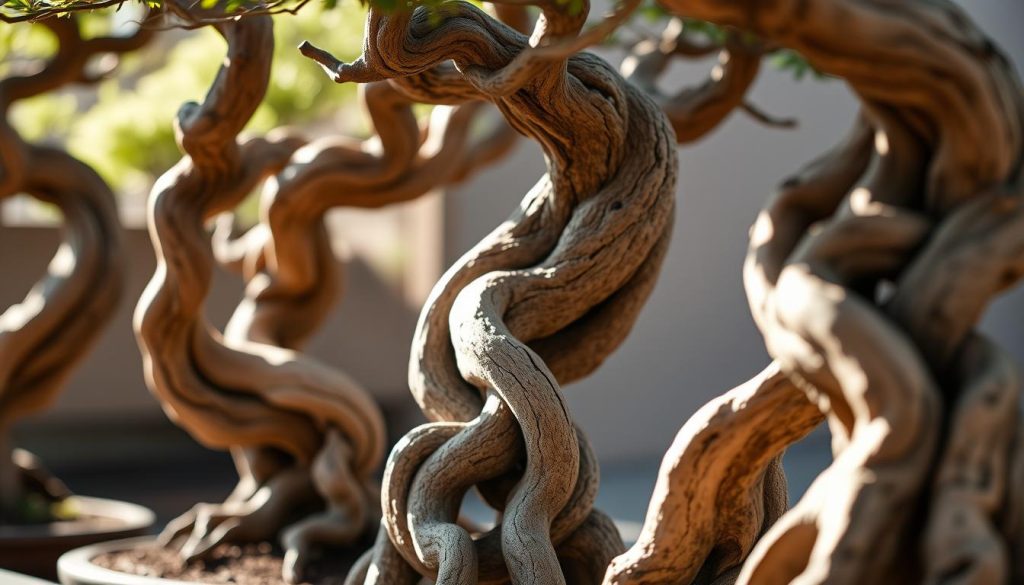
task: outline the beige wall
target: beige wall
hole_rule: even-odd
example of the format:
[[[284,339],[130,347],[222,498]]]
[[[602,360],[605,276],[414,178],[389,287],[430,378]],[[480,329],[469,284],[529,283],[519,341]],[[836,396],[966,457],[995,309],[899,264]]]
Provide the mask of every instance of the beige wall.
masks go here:
[[[124,424],[128,417],[138,419],[163,417],[155,400],[147,391],[143,379],[140,355],[130,327],[134,307],[154,269],[154,256],[147,232],[131,228],[125,232],[128,267],[128,275],[124,299],[115,317],[83,364],[76,371],[66,389],[48,412],[28,420],[24,424],[72,424],[85,423]],[[348,280],[343,300],[310,346],[311,353],[347,371],[393,403],[405,400],[405,357],[417,313],[397,291],[383,282],[363,263],[348,264],[346,275]],[[44,270],[57,244],[59,233],[51,228],[0,227],[0,264],[4,270],[4,280],[0,290],[0,306],[5,307],[20,300]],[[241,298],[240,278],[221,272],[216,275],[213,289],[207,300],[208,314],[212,322],[222,326]]]

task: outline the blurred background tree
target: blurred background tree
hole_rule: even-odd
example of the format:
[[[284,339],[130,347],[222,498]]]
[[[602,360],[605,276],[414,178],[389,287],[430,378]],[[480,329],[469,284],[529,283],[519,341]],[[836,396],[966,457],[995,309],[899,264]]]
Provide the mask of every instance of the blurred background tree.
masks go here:
[[[130,208],[140,209],[152,181],[180,158],[170,122],[183,101],[201,99],[219,65],[219,57],[223,52],[223,39],[208,26],[193,30],[167,29],[144,50],[124,58],[113,75],[94,87],[76,87],[16,104],[11,121],[27,140],[63,144],[71,154],[95,168]],[[337,86],[295,49],[302,40],[313,39],[348,59],[360,53],[365,8],[357,2],[346,2],[333,7],[314,3],[294,15],[288,14],[275,17],[274,71],[265,101],[246,130],[257,135],[283,125],[300,127],[312,136],[339,131],[361,137],[368,132],[364,118],[355,112],[355,85]],[[44,27],[22,23],[0,25],[0,75],[51,55],[57,44]],[[141,5],[128,3],[116,11],[109,9],[82,15],[86,36],[132,27],[142,13]],[[107,64],[97,63],[93,66],[102,70]]]

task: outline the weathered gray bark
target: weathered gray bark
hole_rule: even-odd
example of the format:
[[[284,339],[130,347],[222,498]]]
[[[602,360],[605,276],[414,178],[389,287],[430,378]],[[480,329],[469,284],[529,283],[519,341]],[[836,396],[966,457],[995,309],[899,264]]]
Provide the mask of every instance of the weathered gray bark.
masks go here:
[[[807,396],[769,414],[789,428],[769,441],[743,446],[744,433],[721,434],[732,454],[724,466],[747,477],[764,471],[765,455],[779,452],[814,422],[807,405],[814,403],[829,420],[836,460],[814,483],[804,498],[754,542],[748,537],[727,564],[709,547],[694,548],[689,527],[704,521],[711,506],[719,516],[753,508],[748,497],[715,498],[707,492],[668,488],[655,494],[661,508],[694,510],[667,523],[652,509],[644,535],[657,534],[612,563],[606,583],[738,582],[759,584],[864,583],[1008,583],[1020,580],[1020,503],[1019,394],[1016,368],[973,328],[990,300],[1022,275],[1021,179],[1024,114],[1021,88],[1006,60],[962,12],[946,1],[895,3],[879,0],[743,1],[664,0],[678,14],[749,29],[769,42],[797,49],[818,69],[846,79],[863,103],[865,115],[842,145],[785,183],[753,227],[745,278],[752,310],[779,371]],[[685,428],[725,429],[759,419],[774,387],[765,384],[722,420],[707,409],[696,415]],[[671,477],[702,474],[698,463],[713,452],[684,430],[663,465],[660,487]],[[736,525],[726,525],[701,538],[726,544]],[[692,482],[703,488],[722,479],[720,473]],[[708,565],[700,574],[678,568]]]
[[[272,23],[268,16],[252,16],[238,20],[222,20],[215,26],[227,41],[228,55],[202,104],[187,103],[180,110],[176,127],[179,146],[187,156],[157,181],[151,196],[149,229],[157,250],[158,267],[137,308],[135,324],[149,384],[170,417],[208,447],[237,450],[245,476],[231,498],[222,505],[202,504],[170,525],[161,538],[180,547],[185,558],[201,557],[223,540],[272,540],[304,504],[326,505],[325,516],[300,521],[286,532],[285,578],[299,581],[313,547],[323,542],[352,544],[375,522],[377,489],[371,478],[382,457],[385,437],[382,417],[372,398],[347,376],[285,348],[223,337],[204,320],[203,302],[210,285],[214,256],[205,221],[233,208],[262,180],[282,170],[303,140],[289,135],[273,135],[239,144],[236,137],[264,96],[271,67]],[[170,9],[183,12],[185,7],[172,3]]]
[[[15,102],[49,92],[66,85],[97,81],[86,72],[86,64],[96,55],[125,53],[143,46],[152,35],[152,28],[142,27],[130,37],[82,38],[77,18],[50,18],[39,22],[57,38],[58,50],[38,72],[22,75],[15,73],[0,81],[0,199],[23,193],[55,206],[63,216],[63,240],[43,278],[20,303],[8,308],[0,318],[0,438],[0,521],[19,521],[17,510],[27,485],[46,490],[45,470],[24,453],[16,462],[6,444],[10,425],[18,418],[42,409],[50,404],[112,315],[119,300],[123,281],[120,228],[114,196],[109,187],[91,168],[59,148],[26,143],[10,124],[9,109]],[[64,493],[43,493],[44,497],[60,497]]]
[[[512,216],[453,266],[435,287],[422,314],[414,341],[409,375],[413,394],[432,423],[411,431],[394,449],[385,472],[382,529],[387,534],[349,577],[349,582],[411,583],[423,576],[444,583],[532,583],[597,582],[601,569],[623,546],[613,525],[592,508],[597,485],[597,464],[582,433],[573,424],[560,393],[560,386],[589,374],[624,339],[656,278],[672,226],[676,166],[672,130],[658,106],[597,57],[585,53],[568,59],[548,57],[528,47],[526,38],[466,3],[450,3],[435,26],[424,8],[387,14],[371,9],[363,55],[354,64],[341,64],[311,46],[305,52],[320,61],[337,80],[365,82],[389,78],[414,97],[428,101],[492,100],[515,128],[541,143],[549,170]],[[541,3],[542,15],[534,34],[537,44],[576,37],[588,13],[553,3]],[[501,515],[501,525],[484,534],[458,524],[458,509],[464,492],[474,486]]]

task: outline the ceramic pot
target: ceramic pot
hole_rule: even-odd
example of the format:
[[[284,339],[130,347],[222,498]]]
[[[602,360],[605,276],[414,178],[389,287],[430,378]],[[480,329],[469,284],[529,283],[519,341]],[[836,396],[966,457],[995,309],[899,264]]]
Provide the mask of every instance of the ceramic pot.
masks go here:
[[[118,501],[80,496],[72,496],[73,504],[80,513],[79,519],[24,526],[0,526],[0,568],[46,579],[57,579],[57,559],[67,551],[94,543],[147,534],[155,522],[155,514],[145,507]]]

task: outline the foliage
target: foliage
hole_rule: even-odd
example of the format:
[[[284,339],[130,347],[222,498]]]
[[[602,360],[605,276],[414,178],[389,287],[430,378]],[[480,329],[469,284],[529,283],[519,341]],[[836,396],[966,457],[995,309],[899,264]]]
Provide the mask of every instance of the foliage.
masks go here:
[[[820,80],[828,77],[816,69],[798,52],[783,48],[770,51],[768,57],[768,62],[778,70],[789,73],[798,81],[802,80],[806,75],[810,74],[816,79]],[[726,36],[726,30],[714,24],[696,19],[687,18],[683,20],[685,29],[697,39],[703,40],[716,45],[724,43]],[[675,16],[655,0],[646,0],[637,10],[634,16],[649,23],[661,23]]]
[[[224,42],[212,28],[207,27],[190,32],[173,31],[158,37],[150,47],[137,55],[126,56],[115,76],[101,83],[96,92],[73,91],[46,95],[17,104],[10,118],[28,140],[65,141],[69,152],[94,167],[118,192],[145,190],[153,179],[181,158],[173,137],[172,119],[183,101],[201,100],[219,66]],[[354,97],[355,87],[335,85],[294,48],[302,40],[313,37],[348,59],[359,53],[364,8],[350,2],[329,11],[314,6],[294,16],[275,17],[275,38],[274,69],[266,99],[247,128],[252,133],[263,133],[281,125],[299,125],[326,118]],[[0,46],[16,48],[19,56],[42,56],[53,52],[53,42],[41,27],[0,25]]]
[[[94,93],[79,91],[50,94],[17,104],[11,120],[27,139],[64,142],[71,153],[94,167],[119,192],[143,192],[153,179],[180,158],[170,121],[183,101],[200,100],[221,61],[213,56],[223,53],[223,40],[208,26],[190,32],[172,31],[157,38],[154,45],[139,54],[125,57],[115,77],[104,81]],[[276,17],[274,69],[266,99],[247,128],[257,134],[281,125],[300,125],[324,119],[354,96],[353,85],[336,86],[293,47],[309,38],[345,60],[358,56],[365,7],[355,2],[325,0],[290,15]],[[55,42],[43,27],[0,25],[0,47],[6,56],[0,66],[0,75],[6,75],[19,60],[44,58],[55,50]],[[112,20],[131,20],[138,13],[127,6],[112,17],[110,10],[80,13],[83,30],[91,35],[110,32]],[[771,52],[770,63],[800,80],[809,73],[821,77],[798,53],[785,49]],[[7,11],[37,11],[56,6],[74,7],[82,4],[82,0],[0,0]],[[684,26],[695,39],[719,45],[727,34],[721,27],[688,18]],[[672,16],[658,2],[647,0],[633,17],[659,25]],[[251,8],[252,2],[234,0],[229,9],[242,10]],[[382,8],[395,8],[399,0],[370,0]],[[203,5],[212,6],[215,0],[203,0]],[[441,0],[428,0],[429,5],[439,5]],[[294,6],[306,4],[300,0]]]

